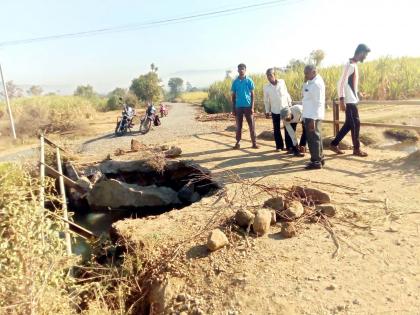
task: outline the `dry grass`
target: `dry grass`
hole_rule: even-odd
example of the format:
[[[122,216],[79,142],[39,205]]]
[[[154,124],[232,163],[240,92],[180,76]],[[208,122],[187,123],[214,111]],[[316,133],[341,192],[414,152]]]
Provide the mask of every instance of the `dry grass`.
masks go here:
[[[102,101],[73,96],[38,96],[34,97],[19,98],[14,100],[11,105],[15,121],[16,132],[19,137],[26,136],[36,136],[41,130],[45,133],[59,133],[82,128],[95,116],[96,110]],[[10,134],[10,128],[8,124],[3,124],[1,133],[6,134]]]
[[[72,280],[68,275],[70,266],[75,263],[74,259],[65,256],[64,244],[58,233],[63,230],[63,225],[48,214],[45,210],[41,209],[39,199],[36,194],[37,183],[21,168],[15,165],[7,164],[0,164],[0,176],[2,184],[0,188],[0,249],[0,309],[0,313],[15,314],[72,314],[77,300],[68,293],[73,284]]]

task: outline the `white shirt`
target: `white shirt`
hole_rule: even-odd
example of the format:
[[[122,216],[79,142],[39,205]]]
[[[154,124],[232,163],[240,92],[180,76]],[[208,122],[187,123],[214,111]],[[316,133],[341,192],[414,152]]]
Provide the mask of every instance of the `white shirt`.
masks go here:
[[[290,106],[292,102],[285,83],[284,79],[278,79],[276,85],[269,83],[265,85],[263,90],[264,98],[265,112],[268,113],[280,114],[281,109],[287,106]]]
[[[337,89],[339,98],[343,97],[346,104],[350,103],[355,104],[359,103],[358,92],[358,70],[357,63],[351,60],[344,66],[342,74],[338,83]]]
[[[317,120],[323,120],[325,115],[325,84],[321,76],[318,73],[315,78],[306,82],[303,86],[303,98],[302,102],[303,108],[303,112],[302,117]]]
[[[296,134],[291,125],[291,123],[298,123],[302,121],[302,117],[303,107],[302,105],[296,104],[297,105],[293,105],[290,109],[292,115],[292,119],[289,121],[283,120],[284,124],[285,127],[289,135],[292,140],[293,146],[296,146],[297,144]]]

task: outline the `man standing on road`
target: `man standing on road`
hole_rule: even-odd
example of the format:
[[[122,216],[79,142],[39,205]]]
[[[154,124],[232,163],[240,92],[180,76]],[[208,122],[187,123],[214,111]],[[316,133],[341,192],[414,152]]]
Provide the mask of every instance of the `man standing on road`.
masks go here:
[[[267,80],[268,78],[269,83],[264,86],[263,92],[264,96],[265,114],[268,120],[271,112],[272,119],[274,132],[274,137],[276,145],[276,151],[284,150],[284,144],[280,129],[281,119],[280,114],[282,109],[291,106],[291,98],[288,92],[287,87],[283,79],[277,79],[273,68],[269,68],[266,72]]]
[[[360,141],[359,137],[360,129],[360,120],[357,106],[359,101],[358,94],[358,79],[359,79],[357,63],[364,61],[370,51],[370,49],[364,44],[359,44],[354,55],[345,66],[341,77],[338,83],[338,94],[340,102],[340,109],[346,112],[345,122],[335,138],[331,143],[330,149],[338,154],[345,154],[338,146],[340,142],[349,131],[351,132],[353,147],[353,155],[365,157],[369,154],[360,150]]]
[[[297,124],[302,122],[302,118],[303,106],[297,104],[290,107],[286,107],[281,110],[280,114],[284,124],[286,132],[285,137],[288,137],[290,142],[293,144],[289,145],[294,156],[303,157],[304,155],[303,151],[306,146],[306,141],[305,128],[303,122],[302,125],[302,134],[298,145],[296,134],[296,130]]]
[[[323,79],[317,72],[315,65],[307,65],[304,70],[305,79],[306,81],[303,87],[303,98],[302,102],[303,106],[303,114],[302,114],[304,121],[307,140],[311,157],[310,163],[304,168],[309,169],[321,169],[324,164],[323,146],[322,142],[321,125],[325,115],[325,85]]]
[[[242,63],[238,65],[238,70],[239,76],[233,81],[231,89],[232,95],[233,114],[236,118],[236,143],[233,149],[239,149],[242,132],[243,116],[245,116],[249,127],[252,144],[252,148],[257,149],[259,148],[256,143],[256,139],[254,115],[254,83],[251,78],[246,76],[246,65]]]

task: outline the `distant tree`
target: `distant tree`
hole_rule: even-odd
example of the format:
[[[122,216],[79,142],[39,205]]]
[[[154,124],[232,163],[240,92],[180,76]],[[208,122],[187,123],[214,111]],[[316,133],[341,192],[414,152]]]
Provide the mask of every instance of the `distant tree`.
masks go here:
[[[29,94],[35,96],[41,95],[43,93],[43,89],[40,86],[34,85],[30,87],[27,92]]]
[[[190,82],[186,82],[186,91],[189,92],[193,89],[193,87]]]
[[[226,70],[225,73],[225,79],[230,79],[231,77],[232,70]]]
[[[161,98],[162,94],[162,89],[160,85],[160,80],[156,72],[156,71],[151,71],[146,74],[141,75],[137,78],[132,80],[132,83],[129,90],[136,95],[139,100],[146,101],[157,101]],[[157,69],[154,67],[155,70]]]
[[[108,97],[114,96],[114,95],[118,96],[123,97],[126,95],[127,91],[127,90],[123,88],[118,88],[118,87],[116,88],[110,92],[108,93]]]
[[[319,66],[320,66],[325,57],[325,53],[323,50],[319,49],[311,52],[309,57],[310,61],[318,67]]]
[[[156,64],[152,63],[150,67],[151,67],[151,71],[153,72],[157,72],[158,71],[158,67],[154,65]]]
[[[170,94],[174,97],[178,96],[182,91],[183,85],[183,79],[179,78],[180,77],[176,77],[174,78],[170,78],[168,82],[168,85],[170,89]]]
[[[7,81],[6,83],[6,87],[9,99],[21,97],[23,96],[23,90],[16,85],[13,81]],[[3,95],[1,96],[5,97],[2,87],[0,90],[1,90],[0,95]]]
[[[83,97],[90,98],[96,95],[96,92],[94,92],[93,87],[89,85],[84,86],[82,85],[77,87],[74,93],[75,96],[79,96]]]
[[[305,66],[305,62],[301,60],[297,59],[291,59],[286,67],[287,70],[300,70],[304,68]]]
[[[139,105],[139,101],[137,97],[134,93],[130,92],[127,92],[124,98],[124,102],[128,105],[135,108],[138,108],[140,104]]]
[[[121,109],[121,102],[125,103],[130,106],[134,107],[138,107],[139,106],[139,102],[137,96],[131,92],[127,92],[126,89],[121,88],[117,88],[108,94],[108,98],[107,103],[105,109],[105,111]]]

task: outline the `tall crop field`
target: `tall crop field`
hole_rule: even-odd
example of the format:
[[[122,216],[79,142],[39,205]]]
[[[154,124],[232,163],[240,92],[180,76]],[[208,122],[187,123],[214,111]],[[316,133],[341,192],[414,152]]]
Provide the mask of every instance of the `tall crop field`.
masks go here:
[[[359,89],[364,95],[364,99],[377,100],[391,100],[415,98],[420,96],[420,58],[408,57],[394,58],[384,57],[377,60],[364,63],[359,65],[360,80]],[[214,83],[210,86],[209,91],[208,99],[203,102],[204,109],[210,113],[223,112],[227,112],[231,111],[230,90],[232,79],[226,79]],[[302,85],[304,81],[303,68],[300,69],[277,73],[278,78],[284,79],[293,100],[297,101],[301,100],[301,93]],[[336,86],[342,70],[343,66],[332,66],[330,67],[320,68],[319,72],[326,84],[326,100],[329,101],[337,96]],[[250,77],[254,80],[255,86],[255,103],[257,111],[264,111],[263,98],[263,86],[268,83],[265,74],[251,74]]]

